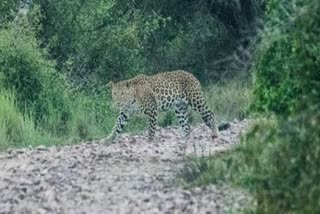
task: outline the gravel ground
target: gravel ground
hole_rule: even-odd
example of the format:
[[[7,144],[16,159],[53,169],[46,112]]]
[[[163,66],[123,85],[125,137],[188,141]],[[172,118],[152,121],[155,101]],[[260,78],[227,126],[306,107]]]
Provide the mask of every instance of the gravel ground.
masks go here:
[[[249,195],[243,191],[220,185],[185,190],[177,184],[177,175],[184,165],[184,153],[182,149],[186,142],[179,137],[180,130],[174,128],[161,129],[157,130],[156,142],[148,142],[147,138],[141,135],[135,135],[123,134],[116,142],[109,146],[96,142],[84,142],[78,145],[46,148],[41,146],[35,149],[14,150],[0,154],[0,213],[136,213],[225,213],[236,212],[248,204],[251,199]],[[201,124],[193,129],[185,151],[186,155],[201,155],[211,154],[228,149],[239,142],[239,134],[245,130],[249,122],[245,120],[240,122],[234,121],[229,129],[221,132],[219,138],[213,141],[210,137],[210,132],[205,125]]]

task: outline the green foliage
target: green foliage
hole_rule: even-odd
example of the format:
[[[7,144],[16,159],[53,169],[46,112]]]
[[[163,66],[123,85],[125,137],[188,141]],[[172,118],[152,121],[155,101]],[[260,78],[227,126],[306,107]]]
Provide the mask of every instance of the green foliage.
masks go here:
[[[175,112],[176,111],[173,110],[169,111],[164,114],[160,114],[159,117],[159,122],[158,124],[162,127],[166,127],[174,125],[177,125],[176,116]]]
[[[320,5],[319,1],[269,1],[268,7],[269,19],[264,37],[256,57],[253,107],[257,110],[272,113],[279,119],[276,123],[269,119],[265,124],[258,120],[256,126],[244,137],[241,144],[233,150],[223,155],[193,161],[185,174],[185,182],[189,185],[206,185],[213,182],[228,181],[249,188],[257,198],[257,213],[320,213],[320,188],[318,167],[320,163],[320,131],[319,127],[320,115],[319,111],[320,103],[319,55],[320,47],[318,38],[320,26]],[[288,22],[279,22],[279,17]]]
[[[70,143],[105,136],[112,128],[117,116],[117,111],[111,104],[110,95],[105,86],[107,81],[129,78],[139,73],[153,74],[160,71],[182,69],[190,70],[201,80],[207,83],[216,81],[221,78],[235,76],[235,73],[229,72],[229,62],[216,63],[215,60],[220,60],[231,54],[241,39],[226,22],[226,17],[215,16],[219,11],[213,11],[209,2],[187,1],[150,1],[96,0],[90,1],[62,0],[58,1],[36,0],[30,2],[11,0],[3,0],[0,4],[0,90],[4,93],[2,99],[5,103],[1,112],[2,122],[1,136],[6,140],[1,144],[2,148],[36,145],[42,140],[43,144]],[[235,95],[231,106],[228,96],[233,96],[239,88],[235,89],[227,84],[218,86],[208,92],[209,105],[219,114],[242,117],[248,96],[247,89],[243,96]],[[143,129],[146,125],[145,118],[133,117],[126,131],[135,131]],[[175,115],[172,110],[169,114],[159,114],[159,126],[176,125]],[[237,6],[230,0],[226,5],[215,5],[225,10]],[[248,25],[241,21],[234,23],[237,29]],[[246,17],[251,14],[240,14],[238,10],[234,10],[237,17]],[[194,121],[200,121],[199,115],[190,114]],[[261,10],[258,3],[254,10]],[[13,91],[9,96],[6,91]],[[242,110],[237,110],[238,105]]]
[[[319,166],[320,149],[319,145],[320,139],[319,120],[320,113],[312,111],[302,117],[299,117],[287,123],[281,123],[277,124],[274,120],[258,120],[249,133],[242,141],[240,145],[233,150],[208,158],[193,159],[184,172],[184,179],[185,185],[207,185],[211,183],[226,181],[248,188],[256,196],[257,202],[257,212],[262,213],[281,213],[286,212],[311,213],[320,211],[319,176],[318,164]]]
[[[249,188],[257,197],[258,212],[274,213],[291,212],[319,212],[319,144],[320,56],[320,4],[318,0],[218,1],[173,0],[153,1],[95,0],[90,1],[78,0],[34,0],[28,15],[21,17],[17,12],[21,2],[16,0],[1,0],[0,8],[0,149],[41,145],[55,145],[77,142],[105,136],[111,130],[117,115],[116,109],[112,107],[109,93],[105,88],[105,83],[111,80],[130,78],[138,73],[152,74],[160,71],[182,69],[190,71],[207,84],[225,79],[231,80],[207,88],[206,95],[210,108],[216,113],[219,120],[240,119],[247,115],[247,109],[250,101],[253,109],[261,112],[274,113],[278,120],[261,120],[243,140],[240,146],[222,155],[194,160],[185,175],[185,181],[194,185],[202,185],[226,180]],[[251,100],[250,84],[239,83],[236,76],[244,76],[235,69],[232,55],[239,46],[247,50],[252,36],[256,35],[256,26],[264,8],[266,8],[265,26],[260,46],[255,53],[253,95]],[[127,130],[132,132],[146,127],[145,118],[132,118]],[[163,126],[176,124],[174,113],[159,115],[159,124]],[[193,122],[202,121],[197,113],[189,113]]]
[[[31,117],[26,114],[22,114],[17,107],[15,95],[6,91],[1,90],[0,99],[0,140],[0,150],[15,147],[25,147],[30,145],[34,146],[42,144],[43,145],[51,145],[59,143],[59,139],[53,137],[49,135],[44,135],[39,131],[37,130],[35,125]]]
[[[14,148],[42,145],[50,146],[51,145],[63,145],[67,143],[74,143],[83,140],[89,140],[104,137],[112,128],[115,122],[110,118],[116,118],[115,110],[110,105],[110,101],[106,100],[106,102],[98,102],[99,99],[103,99],[105,95],[101,95],[95,99],[89,98],[82,94],[77,94],[74,99],[69,97],[66,104],[70,107],[69,118],[63,123],[63,127],[61,127],[61,112],[51,106],[48,106],[47,114],[42,116],[42,120],[34,120],[32,109],[28,108],[24,111],[20,111],[17,104],[17,100],[14,93],[9,93],[2,89],[1,88],[0,102],[1,100],[0,115],[0,150],[16,147]]]
[[[269,144],[261,143],[256,143],[255,140],[258,136],[261,141],[258,142],[264,142],[274,138],[273,135],[277,126],[277,121],[273,119],[265,120],[267,119],[257,119],[256,123],[251,129],[250,135],[247,135],[240,145],[231,150],[213,156],[196,158],[191,160],[183,172],[183,177],[184,185],[189,186],[196,186],[209,185],[210,183],[223,182],[232,182],[239,185],[243,185],[250,188],[254,188],[255,186],[251,181],[250,175],[253,175],[253,170],[258,166],[259,156],[262,155],[263,157]],[[258,167],[266,168],[266,162]]]
[[[320,174],[318,169],[320,157],[320,149],[319,145],[320,139],[320,131],[319,127],[320,115],[318,111],[309,111],[304,115],[284,124],[277,130],[268,143],[272,146],[265,152],[265,156],[258,159],[258,165],[252,170],[255,176],[251,176],[251,182],[255,185],[255,189],[260,209],[264,211],[274,211],[278,212],[287,210],[305,213],[320,212],[319,178]],[[264,144],[264,141],[259,141],[258,135],[252,143]]]
[[[108,97],[106,93],[102,93],[95,97],[94,98],[86,96],[81,93],[75,93],[73,98],[70,103],[71,109],[71,116],[67,122],[67,126],[69,131],[69,136],[75,138],[73,141],[76,142],[82,139],[87,140],[105,137],[106,133],[110,132],[113,127],[117,114],[116,110],[112,107],[110,98]]]
[[[42,50],[39,49],[37,42],[32,32],[27,29],[4,29],[0,30],[0,71],[2,78],[3,87],[15,91],[18,99],[18,105],[22,111],[26,106],[35,108],[35,116],[38,118],[47,113],[48,105],[52,105],[60,110],[66,108],[64,105],[65,90],[67,84],[63,77],[56,73],[54,67],[54,63],[46,59],[45,54]]]
[[[6,96],[2,98],[12,109],[13,113],[9,114],[4,113],[9,107],[0,113],[9,117],[2,124],[4,139],[8,139],[2,144],[2,148],[13,147],[19,147],[29,145],[37,145],[41,141],[34,138],[52,138],[52,140],[44,140],[43,144],[52,144],[59,140],[61,144],[66,141],[71,142],[80,141],[80,139],[90,139],[104,136],[106,132],[110,131],[113,125],[109,118],[115,115],[114,110],[109,106],[110,99],[108,94],[101,92],[92,99],[82,93],[70,89],[66,76],[56,71],[56,65],[53,60],[49,60],[46,51],[40,47],[35,36],[39,28],[37,27],[38,19],[36,16],[31,19],[22,19],[17,23],[7,24],[6,28],[0,29],[0,89],[5,91],[9,90],[14,92],[14,96],[10,97]],[[38,13],[34,10],[30,16]],[[10,125],[21,123],[22,128],[17,125]]]
[[[43,45],[48,47],[51,55],[56,59],[59,72],[67,73],[73,84],[86,89],[103,84],[109,81],[129,78],[139,73],[155,73],[161,71],[183,69],[190,71],[203,81],[207,80],[216,81],[223,76],[229,77],[237,74],[230,67],[230,60],[221,60],[231,55],[239,44],[241,36],[235,34],[233,29],[225,24],[226,19],[218,19],[214,11],[210,11],[211,5],[206,2],[190,1],[162,1],[156,2],[144,1],[134,2],[136,1],[106,0],[82,1],[72,0],[46,1],[34,1],[41,7],[43,29],[39,36]],[[259,16],[262,7],[259,2],[250,4],[251,16]],[[237,29],[245,23],[252,22],[255,18],[251,17],[250,21],[244,22],[241,16],[248,16],[235,9],[237,15],[240,21],[235,23]],[[235,2],[229,0],[228,4],[223,5],[224,9],[238,6]],[[218,59],[221,63],[215,63]]]
[[[222,63],[221,64],[217,64],[214,59],[221,59],[225,57],[233,51],[234,51],[235,41],[233,37],[227,30],[225,26],[213,17],[204,9],[194,13],[193,17],[186,23],[177,29],[174,37],[167,41],[167,38],[159,38],[160,40],[164,39],[163,44],[159,44],[158,47],[153,47],[152,53],[149,54],[148,61],[154,67],[149,69],[158,71],[165,70],[174,70],[178,68],[190,71],[202,81],[208,83],[208,80],[215,80],[220,79],[222,74],[226,70],[226,65]],[[170,29],[159,29],[166,35]],[[168,27],[173,23],[168,22]],[[223,52],[221,49],[223,46]]]
[[[263,47],[263,53],[257,63],[256,85],[255,92],[257,100],[256,107],[263,110],[275,113],[281,118],[281,122],[272,139],[262,140],[260,136],[248,140],[257,143],[267,142],[271,145],[265,156],[260,157],[253,173],[252,180],[257,191],[259,210],[277,212],[286,210],[307,213],[320,212],[319,173],[318,169],[320,150],[319,110],[320,102],[320,79],[319,75],[320,69],[320,44],[319,39],[320,20],[319,16],[320,10],[320,2],[311,0],[309,1],[296,1],[295,8],[302,7],[298,10],[294,10],[289,6],[279,2],[272,6],[279,9],[288,8],[287,13],[292,12],[292,17],[285,27],[281,26],[276,34],[272,31],[271,36],[278,35],[270,40],[266,39],[268,46]],[[262,167],[263,162],[269,165]]]
[[[17,13],[19,2],[21,1],[17,0],[1,0],[0,5],[0,26],[6,22],[6,21],[11,20],[12,20],[15,15],[16,11]]]
[[[271,1],[270,6],[271,14],[278,14],[279,10],[286,10],[290,19],[286,25],[278,25],[267,28],[256,62],[255,85],[254,93],[256,101],[253,106],[256,110],[273,112],[279,115],[286,116],[305,108],[311,98],[318,99],[320,86],[319,82],[320,56],[320,43],[318,37],[318,33],[320,26],[318,2],[312,1],[305,2],[303,9],[298,9],[299,1],[293,6],[295,10],[283,3],[276,1]],[[270,19],[269,24],[275,22],[273,15]],[[306,102],[301,102],[302,99],[306,99]]]
[[[44,44],[48,45],[51,55],[57,58],[59,70],[67,72],[75,84],[82,84],[87,87],[89,83],[95,82],[100,85],[105,83],[110,80],[126,78],[143,71],[147,62],[143,55],[148,37],[154,34],[155,30],[165,25],[166,19],[160,16],[153,14],[143,14],[120,5],[114,1],[61,1],[57,2],[53,1],[39,1],[40,6],[44,16],[42,39]]]

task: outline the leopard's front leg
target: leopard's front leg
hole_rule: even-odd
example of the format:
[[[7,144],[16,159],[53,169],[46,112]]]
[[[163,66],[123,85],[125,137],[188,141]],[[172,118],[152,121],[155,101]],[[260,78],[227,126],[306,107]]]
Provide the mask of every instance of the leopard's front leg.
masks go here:
[[[146,106],[145,106],[143,111],[146,116],[148,120],[149,129],[148,132],[148,137],[150,141],[152,141],[154,140],[156,124],[157,116],[157,107],[155,102],[151,102],[153,103],[150,103]]]
[[[121,132],[126,124],[127,124],[128,120],[128,114],[126,110],[124,109],[122,109],[113,128],[111,133],[110,134],[107,138],[103,140],[103,143],[111,143]]]
[[[153,141],[155,136],[156,121],[157,115],[156,111],[149,110],[151,111],[146,111],[145,113],[147,117],[148,121],[149,128],[148,133],[148,137],[150,141]]]

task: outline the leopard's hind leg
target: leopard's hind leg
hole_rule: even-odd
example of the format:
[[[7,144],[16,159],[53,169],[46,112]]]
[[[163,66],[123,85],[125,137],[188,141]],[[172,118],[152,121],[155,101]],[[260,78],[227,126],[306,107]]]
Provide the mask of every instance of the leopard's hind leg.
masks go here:
[[[181,102],[177,104],[176,104],[175,108],[175,112],[179,123],[182,129],[184,137],[188,137],[190,133],[190,127],[188,117],[188,104],[185,102]]]
[[[202,118],[205,123],[212,131],[212,138],[217,138],[218,136],[218,128],[215,119],[214,114],[209,108],[201,91],[199,89],[197,92],[193,93],[192,92],[190,98],[189,96],[189,101],[192,108],[199,113],[200,113]]]

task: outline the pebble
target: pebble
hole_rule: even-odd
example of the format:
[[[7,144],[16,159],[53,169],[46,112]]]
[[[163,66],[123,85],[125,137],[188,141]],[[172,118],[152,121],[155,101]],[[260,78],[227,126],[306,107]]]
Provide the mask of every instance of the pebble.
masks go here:
[[[37,147],[36,146],[36,150],[41,151],[46,151],[50,150],[46,147],[42,145],[41,145]]]

